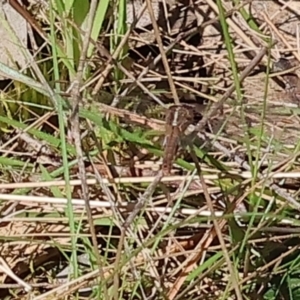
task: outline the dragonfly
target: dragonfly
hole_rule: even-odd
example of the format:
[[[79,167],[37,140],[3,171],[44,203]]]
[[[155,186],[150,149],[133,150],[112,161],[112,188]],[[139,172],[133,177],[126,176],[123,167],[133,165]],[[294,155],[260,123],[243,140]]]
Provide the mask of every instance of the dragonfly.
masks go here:
[[[124,119],[128,122],[144,125],[149,127],[152,129],[165,132],[164,133],[162,169],[163,173],[166,175],[170,174],[178,149],[179,149],[181,140],[186,136],[186,132],[189,126],[194,124],[196,120],[204,109],[204,105],[189,104],[185,103],[178,105],[173,104],[165,107],[159,107],[160,112],[158,112],[157,107],[151,100],[134,97],[120,97],[120,103],[122,108],[115,107],[102,103],[107,101],[107,97],[111,98],[113,96],[104,94],[106,98],[98,99],[101,101],[90,101],[90,104],[97,108],[100,112],[105,114],[107,113]],[[149,111],[152,108],[157,113],[164,112],[164,120],[149,117]],[[130,105],[134,112],[127,108],[128,109],[123,108]],[[85,103],[83,107],[87,107]]]
[[[171,171],[172,166],[179,146],[179,142],[182,135],[185,134],[186,129],[194,122],[195,116],[194,112],[192,108],[185,105],[172,105],[166,113],[165,124],[165,132],[164,151],[162,167],[164,173],[168,175]]]

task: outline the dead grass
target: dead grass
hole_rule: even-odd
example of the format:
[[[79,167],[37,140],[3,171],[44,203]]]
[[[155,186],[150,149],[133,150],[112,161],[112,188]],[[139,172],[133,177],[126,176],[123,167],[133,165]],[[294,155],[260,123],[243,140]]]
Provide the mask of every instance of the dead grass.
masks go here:
[[[298,159],[299,137],[299,105],[289,97],[282,78],[269,73],[273,61],[288,54],[298,60],[298,20],[300,5],[294,1],[245,1],[236,8],[228,1],[221,1],[225,11],[238,77],[250,63],[254,68],[241,84],[242,98],[234,78],[234,67],[230,62],[230,51],[225,41],[224,27],[220,25],[217,1],[205,0],[171,10],[170,24],[164,24],[164,12],[160,11],[159,25],[165,29],[158,40],[158,32],[146,35],[140,30],[123,32],[114,49],[110,49],[108,40],[113,27],[104,23],[91,60],[87,60],[83,50],[89,41],[82,36],[77,72],[82,61],[83,73],[72,74],[63,64],[61,77],[78,81],[78,87],[64,83],[59,86],[62,95],[71,97],[71,105],[79,102],[80,110],[74,114],[66,109],[34,116],[29,122],[11,123],[4,119],[11,130],[1,137],[2,166],[0,187],[1,211],[1,298],[24,299],[29,295],[36,299],[137,299],[297,299],[299,245],[299,163]],[[224,102],[194,140],[194,150],[200,162],[200,169],[186,150],[179,154],[172,174],[164,176],[160,173],[162,153],[160,139],[148,128],[165,130],[156,112],[148,119],[128,108],[119,95],[144,101],[171,103],[192,101],[201,104],[204,119],[223,98]],[[67,116],[71,122],[65,141],[59,134],[57,116]],[[57,13],[56,18],[57,40],[67,47],[61,39],[68,23]],[[260,62],[253,64],[254,58],[265,46],[269,49]],[[109,93],[117,108],[108,107],[97,102],[109,102],[104,93]],[[151,42],[151,47],[133,48],[133,41]],[[254,23],[246,22],[241,9],[250,14]],[[228,93],[232,85],[237,86],[232,93]],[[59,274],[65,267],[64,279]],[[81,121],[76,125],[78,113]],[[166,53],[166,46],[173,51]],[[86,100],[81,101],[80,92]]]

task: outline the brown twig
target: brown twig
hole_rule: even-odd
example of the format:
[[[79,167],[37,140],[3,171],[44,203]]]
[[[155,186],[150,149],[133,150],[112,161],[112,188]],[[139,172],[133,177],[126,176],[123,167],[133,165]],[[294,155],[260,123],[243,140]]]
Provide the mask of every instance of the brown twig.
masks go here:
[[[163,53],[166,55],[179,43],[184,39],[188,37],[189,38],[190,38],[197,34],[206,27],[208,26],[219,22],[219,18],[217,17],[215,18],[207,21],[196,27],[184,32],[178,34],[178,36],[165,48]],[[149,65],[143,69],[143,70],[139,75],[137,79],[137,81],[141,80],[144,76],[158,64],[162,59],[162,53],[159,53],[157,57],[152,61],[151,61]],[[244,6],[252,2],[254,0],[248,0],[238,5],[234,8],[226,13],[225,16],[226,18],[230,16],[235,12],[242,8]],[[129,93],[133,91],[136,85],[135,83],[131,83],[121,94],[121,96],[125,96],[129,94]]]
[[[172,77],[171,72],[166,55],[165,50],[163,46],[162,41],[157,23],[155,19],[155,18],[151,2],[150,0],[146,0],[148,10],[152,23],[156,40],[157,40],[158,47],[160,51],[162,62],[164,66],[167,76],[169,84],[174,100],[175,104],[180,104],[174,81]]]
[[[142,6],[138,16],[132,23],[123,37],[118,46],[112,55],[108,52],[105,48],[98,45],[99,52],[101,53],[109,59],[107,63],[106,64],[106,68],[101,72],[99,80],[92,92],[92,95],[97,95],[100,90],[102,86],[105,79],[115,64],[115,62],[114,62],[118,57],[120,53],[123,49],[132,31],[132,30],[141,17],[146,7],[146,6],[145,2],[143,6]]]
[[[115,270],[118,270],[121,258],[122,250],[127,230],[133,222],[138,213],[142,210],[143,210],[149,200],[154,192],[157,186],[161,180],[163,176],[163,172],[159,171],[153,181],[148,187],[142,196],[138,200],[133,209],[126,219],[121,230],[121,231],[115,262]],[[119,279],[119,275],[116,271],[114,277],[114,299],[119,300],[118,293]]]
[[[88,15],[87,29],[84,37],[82,49],[77,72],[75,79],[72,84],[71,96],[72,100],[71,129],[72,134],[75,144],[78,162],[79,174],[82,183],[81,185],[82,189],[83,197],[85,201],[85,206],[92,238],[93,245],[94,249],[94,254],[96,258],[102,283],[103,289],[104,299],[109,299],[109,298],[104,278],[104,274],[102,268],[102,264],[97,242],[97,239],[91,209],[89,203],[89,188],[88,188],[84,162],[80,133],[79,118],[79,104],[81,99],[80,94],[80,89],[82,82],[83,73],[85,65],[86,59],[95,13],[97,8],[98,2],[97,0],[92,0],[90,4],[90,9]],[[100,278],[99,283],[100,285]]]
[[[300,204],[291,196],[280,188],[280,187],[268,180],[266,176],[262,174],[258,173],[257,176],[258,179],[262,180],[265,184],[267,186],[276,193],[287,201],[291,206],[296,208],[296,209],[300,210]],[[233,156],[234,161],[239,164],[241,168],[248,170],[251,170],[251,168],[247,162],[242,160],[238,155],[232,155],[230,151],[219,143],[215,141],[210,144],[211,146],[225,154],[227,157],[232,158]],[[206,134],[202,132],[203,133],[197,133],[198,136],[202,139],[209,141],[209,139]]]
[[[45,41],[48,41],[48,39],[45,33],[38,23],[36,21],[26,9],[16,0],[9,0],[8,3],[24,18],[38,33]]]
[[[220,221],[218,222],[216,217],[210,195],[208,191],[207,185],[203,176],[199,162],[199,161],[193,149],[193,145],[191,143],[189,146],[191,155],[196,167],[197,171],[203,190],[204,196],[206,200],[208,208],[211,212],[214,226],[211,230],[211,237],[217,236],[219,240],[227,265],[231,274],[233,284],[237,295],[237,299],[241,300],[242,298],[237,279],[234,271],[232,265],[226,245],[222,235],[222,230],[225,225],[225,220]],[[182,271],[174,285],[170,288],[169,299],[173,299],[177,293],[176,291],[179,291],[186,277],[190,270],[194,268],[204,253],[201,251],[189,257],[189,262],[186,267]],[[196,247],[197,248],[203,249],[201,244],[203,240],[201,239]],[[210,238],[209,241],[213,241],[213,238]],[[209,245],[208,244],[208,240],[204,241]]]
[[[208,192],[207,186],[202,173],[201,171],[198,175],[199,175],[204,194],[208,208],[211,212],[215,231],[221,246],[223,254],[225,258],[227,266],[229,270],[231,277],[231,281],[236,293],[237,299],[241,300],[243,299],[239,285],[239,282],[231,262],[227,248],[224,239],[222,235],[222,230],[224,226],[220,227],[225,223],[223,222],[217,221],[217,219],[214,210],[213,204],[211,200],[210,194]]]
[[[228,89],[220,100],[216,103],[213,106],[203,117],[196,126],[195,129],[196,132],[202,132],[208,121],[217,113],[219,109],[221,109],[226,101],[235,90],[235,84],[232,84]],[[263,58],[267,51],[267,48],[263,48],[254,58],[241,74],[241,75],[239,80],[241,84],[244,80],[251,72]]]

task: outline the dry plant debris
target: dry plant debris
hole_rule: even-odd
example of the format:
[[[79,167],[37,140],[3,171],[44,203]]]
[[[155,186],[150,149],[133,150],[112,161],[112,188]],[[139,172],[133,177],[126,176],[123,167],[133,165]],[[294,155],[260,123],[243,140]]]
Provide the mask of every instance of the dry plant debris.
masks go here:
[[[298,299],[299,223],[299,118],[300,84],[298,67],[300,59],[298,21],[300,6],[296,1],[247,1],[201,0],[195,1],[147,0],[121,1],[109,4],[96,42],[91,40],[93,20],[97,17],[97,1],[92,0],[89,7],[82,4],[82,12],[86,10],[85,18],[73,18],[78,10],[62,12],[60,6],[30,1],[30,6],[20,6],[16,0],[8,3],[25,18],[34,34],[30,35],[31,49],[34,59],[26,74],[34,74],[43,85],[29,86],[13,83],[1,93],[0,119],[2,164],[0,189],[1,211],[0,295],[4,299],[25,299],[30,295],[32,299],[121,299],[286,299]],[[165,118],[173,128],[180,124],[176,113],[173,121],[163,116],[174,103],[189,105],[196,110],[194,124],[183,124],[182,146],[170,174],[161,172]],[[30,86],[33,90],[38,86],[42,94],[57,105],[49,111],[34,109],[23,99]],[[36,71],[47,55],[53,58],[56,53],[60,57],[44,74]],[[75,48],[70,66],[58,49],[70,50],[70,45]],[[57,99],[62,99],[71,105],[60,110]],[[58,62],[60,78],[53,83],[55,66]],[[49,35],[49,24],[54,26],[53,36]],[[76,32],[68,45],[68,33]],[[38,47],[38,38],[46,44]],[[32,102],[41,107],[46,103]],[[144,11],[138,21],[140,8]],[[121,21],[127,11],[127,20]],[[16,107],[10,103],[22,103]],[[55,13],[51,18],[50,9]]]

